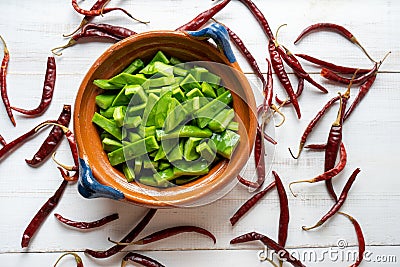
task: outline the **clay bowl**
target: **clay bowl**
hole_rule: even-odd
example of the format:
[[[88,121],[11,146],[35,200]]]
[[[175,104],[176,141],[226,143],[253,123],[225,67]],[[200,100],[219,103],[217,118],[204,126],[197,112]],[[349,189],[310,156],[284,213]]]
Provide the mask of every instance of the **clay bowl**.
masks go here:
[[[257,123],[255,113],[256,107],[253,93],[251,88],[236,62],[231,63],[222,51],[210,42],[194,38],[183,32],[167,31],[154,31],[136,35],[123,40],[112,46],[97,59],[83,79],[76,98],[74,116],[74,125],[81,164],[81,175],[78,188],[81,194],[86,198],[107,197],[129,202],[137,205],[156,208],[197,206],[207,204],[225,195],[234,186],[238,174],[246,164],[254,142]],[[240,123],[239,132],[241,139],[231,160],[224,160],[212,168],[208,174],[188,184],[165,189],[155,188],[136,183],[127,183],[123,174],[118,170],[110,165],[106,154],[103,150],[97,128],[91,122],[93,114],[98,110],[95,104],[95,96],[103,91],[92,84],[94,79],[107,79],[119,73],[135,59],[139,58],[148,63],[158,50],[163,50],[167,55],[176,57],[184,61],[196,61],[217,62],[234,69],[218,73],[218,68],[209,67],[211,71],[221,76],[227,88],[234,88],[233,97],[233,107],[236,113],[236,118]],[[111,191],[109,195],[104,189]],[[82,167],[84,161],[86,166]]]

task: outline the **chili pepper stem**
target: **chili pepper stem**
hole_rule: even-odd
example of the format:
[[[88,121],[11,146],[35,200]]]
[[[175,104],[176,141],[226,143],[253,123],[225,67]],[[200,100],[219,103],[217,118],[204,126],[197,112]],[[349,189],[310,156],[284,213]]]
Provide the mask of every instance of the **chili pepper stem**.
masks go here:
[[[323,224],[320,220],[319,222],[318,222],[313,226],[310,227],[302,226],[302,229],[305,231],[307,231],[317,228]]]
[[[101,8],[101,10],[100,14],[103,18],[104,14],[103,14],[105,6],[111,1],[109,0],[107,0],[103,5]]]
[[[54,265],[54,267],[56,267],[58,263],[59,263],[62,258],[68,255],[70,255],[74,256],[76,263],[78,264],[82,264],[82,260],[80,256],[76,253],[72,252],[67,252],[60,256]],[[79,266],[81,265],[77,265]]]
[[[294,184],[303,183],[313,183],[313,180],[298,180],[300,181],[295,181],[290,183],[289,186],[290,191],[295,198],[296,196],[297,198],[298,194],[295,194],[292,188],[293,183]]]
[[[61,56],[63,54],[59,51],[61,51],[66,48],[70,47],[76,44],[76,41],[72,39],[70,39],[68,43],[66,45],[62,46],[56,47],[52,49],[51,50],[52,53],[57,56]],[[56,50],[59,50],[57,53]]]
[[[275,36],[275,39],[273,40],[276,47],[280,46],[278,42],[278,35],[279,31],[282,27],[287,26],[287,24],[284,24],[280,25],[277,29]]]
[[[64,34],[61,36],[66,37],[70,37],[79,31],[82,27],[86,25],[89,21],[84,18],[78,26],[74,31],[68,34]]]
[[[121,242],[112,240],[109,236],[108,239],[107,237],[108,241],[114,244],[119,245],[125,246],[134,245],[143,245],[143,242],[136,241],[130,242]]]
[[[372,62],[377,63],[369,54],[366,50],[354,36],[351,39],[351,41],[359,47],[368,58],[368,60],[369,58]]]
[[[9,54],[9,51],[7,47],[6,43],[2,36],[0,34],[0,39],[3,45],[4,52],[5,54]]]
[[[55,158],[56,153],[55,151],[52,155],[52,160],[59,166],[68,171],[76,171],[78,167],[76,166],[71,166],[63,164],[60,162]]]
[[[294,156],[294,155],[291,149],[289,148],[288,147],[289,152],[291,155],[293,159],[297,159],[299,158],[301,153],[303,149],[305,144],[304,143],[300,143],[298,151],[297,156]]]
[[[276,107],[273,103],[271,106],[272,111],[273,109],[274,111],[274,112],[278,113],[282,118],[281,122],[278,124],[274,126],[279,127],[285,122],[286,118],[285,116],[279,109],[282,105],[278,108],[279,107]]]
[[[47,122],[43,123],[37,127],[36,127],[35,131],[36,131],[43,127],[43,126],[50,125],[56,126],[60,127],[63,131],[64,133],[68,133],[66,132],[70,131],[69,128],[63,125],[57,123],[51,122]]]

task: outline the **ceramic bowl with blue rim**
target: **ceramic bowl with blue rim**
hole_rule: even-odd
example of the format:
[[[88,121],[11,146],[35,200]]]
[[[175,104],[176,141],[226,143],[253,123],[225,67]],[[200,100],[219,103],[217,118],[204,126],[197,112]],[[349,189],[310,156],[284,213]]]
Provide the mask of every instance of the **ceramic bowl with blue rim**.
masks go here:
[[[74,114],[74,128],[79,152],[80,176],[78,187],[79,193],[86,198],[107,198],[153,208],[184,207],[190,207],[204,205],[217,200],[229,192],[237,182],[237,176],[245,166],[249,158],[254,142],[257,125],[256,106],[252,88],[237,63],[230,46],[229,37],[224,27],[218,24],[213,24],[201,30],[193,32],[161,31],[154,31],[138,34],[125,39],[113,45],[96,60],[82,81],[76,98]],[[107,155],[103,149],[98,128],[92,122],[92,117],[98,109],[95,102],[95,97],[103,91],[92,83],[97,79],[108,79],[123,71],[133,60],[139,58],[146,62],[150,61],[159,50],[169,56],[178,58],[184,62],[199,62],[206,65],[207,69],[221,77],[225,87],[231,91],[233,99],[232,104],[239,127],[240,141],[230,160],[222,160],[213,166],[208,173],[184,185],[161,188],[145,185],[136,181],[128,182],[121,171],[111,165]]]

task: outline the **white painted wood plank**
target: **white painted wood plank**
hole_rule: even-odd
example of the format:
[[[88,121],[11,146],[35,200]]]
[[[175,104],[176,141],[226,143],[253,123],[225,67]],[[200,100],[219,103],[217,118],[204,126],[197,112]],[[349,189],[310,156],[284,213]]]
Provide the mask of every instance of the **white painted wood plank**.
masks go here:
[[[139,253],[154,258],[166,266],[189,266],[197,267],[208,266],[212,267],[217,266],[268,266],[269,262],[260,262],[258,259],[258,253],[264,248],[255,242],[251,250],[198,250],[194,252],[188,251],[170,252],[172,251],[144,251]],[[290,250],[292,255],[302,260],[308,266],[324,266],[328,267],[349,265],[354,262],[353,258],[357,251],[354,247],[348,247],[344,250],[335,246],[331,248],[318,248],[296,249]],[[61,254],[63,253],[59,252],[53,253],[26,253],[22,256],[15,254],[8,255],[0,254],[0,259],[4,267],[25,266],[52,266]],[[400,247],[384,247],[367,247],[366,259],[362,266],[397,266],[400,256]],[[78,252],[86,267],[105,266],[119,266],[121,259],[126,253],[121,253],[110,259],[102,260],[94,260],[85,256],[82,252]],[[65,257],[59,264],[60,267],[69,266],[74,266],[74,261],[72,257]],[[285,267],[292,265],[284,264]]]

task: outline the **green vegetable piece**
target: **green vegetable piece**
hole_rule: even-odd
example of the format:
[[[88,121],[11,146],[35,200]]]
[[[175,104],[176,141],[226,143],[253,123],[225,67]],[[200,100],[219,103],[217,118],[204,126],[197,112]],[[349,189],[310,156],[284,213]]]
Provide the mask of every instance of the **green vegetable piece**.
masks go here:
[[[173,66],[169,65],[159,61],[154,62],[150,63],[145,67],[139,72],[146,75],[152,75],[156,74],[158,76],[169,76],[173,75]]]
[[[198,124],[199,127],[202,128],[206,127],[209,122],[220,112],[229,104],[230,104],[232,100],[232,96],[230,92],[231,91],[226,91],[226,92],[216,98],[201,108],[195,113],[195,117],[197,118]]]
[[[210,84],[217,85],[219,85],[221,81],[221,77],[213,73],[209,72],[204,72],[201,77],[203,82],[204,80]]]
[[[176,67],[177,66],[173,67],[173,74],[179,76],[185,77],[188,73],[188,71],[182,68]]]
[[[127,137],[128,140],[130,140],[128,141],[132,143],[137,141],[143,138],[138,134],[133,132],[128,132]]]
[[[103,149],[107,152],[111,152],[122,147],[122,143],[121,143],[117,141],[106,137],[102,141],[102,145]]]
[[[139,182],[145,185],[151,186],[154,187],[158,187],[158,184],[156,180],[151,176],[143,176],[139,178],[138,177]]]
[[[156,108],[153,108],[152,112],[155,112],[154,119],[155,117],[155,126],[158,128],[162,128],[164,125],[166,117],[167,118],[169,106],[169,103],[171,103],[172,92],[168,92],[161,96],[156,105]]]
[[[162,77],[149,79],[144,83],[142,85],[144,89],[167,86],[175,83],[175,81],[174,76],[165,76],[167,77]]]
[[[224,87],[219,87],[217,90],[217,96],[219,96],[223,94],[227,91]]]
[[[185,92],[189,92],[191,90],[195,88],[201,88],[200,84],[197,81],[193,76],[193,75],[189,73],[181,82],[180,85],[185,91]]]
[[[158,132],[158,136],[161,140],[165,140],[178,138],[187,137],[192,137],[207,138],[212,136],[212,132],[209,128],[202,129],[196,126],[190,125],[185,125],[177,129],[172,132],[167,133],[165,132]]]
[[[109,119],[112,119],[113,117],[114,111],[116,107],[112,107],[112,106],[106,109],[107,110],[102,109],[101,108],[99,113],[101,113],[99,114]]]
[[[116,123],[106,118],[99,114],[100,113],[95,112],[94,117],[93,115],[92,122],[94,123],[107,132],[114,136],[116,139],[121,140],[122,140],[122,132],[120,128],[118,127]]]
[[[177,87],[179,88],[173,89],[172,93],[173,91],[173,95],[178,101],[183,102],[187,99],[186,98],[184,92],[180,89],[182,88]]]
[[[201,91],[197,88],[193,89],[187,93],[186,92],[186,97],[189,99],[191,99],[195,97],[204,97],[204,96]]]
[[[156,108],[156,104],[159,99],[160,98],[156,95],[152,93],[150,94],[149,94],[147,103],[143,112],[143,117],[142,119],[146,126],[154,126],[155,124],[154,112],[152,113],[151,113],[152,109],[154,109]],[[151,114],[152,114],[151,118],[150,115]]]
[[[138,116],[143,115],[144,111],[147,106],[147,103],[144,103],[142,104],[131,106],[127,109],[127,112],[128,116]]]
[[[123,125],[126,111],[126,107],[122,106],[119,106],[115,108],[113,115],[114,120],[116,123],[118,127],[122,127]]]
[[[121,73],[108,80],[109,83],[117,85],[123,85],[121,86],[128,85],[140,85],[148,80],[141,75],[134,75],[126,73]]]
[[[131,160],[136,158],[149,152],[150,152],[160,148],[159,147],[156,140],[154,136],[150,136],[143,139],[137,141],[129,145],[114,151],[110,153],[108,153],[108,157],[111,164],[113,166],[120,164],[128,160]]]
[[[157,182],[157,186],[160,187],[168,187],[173,185],[169,182],[175,179],[176,177],[172,168],[168,168],[164,170],[158,172],[153,175],[153,179]]]
[[[149,62],[152,63],[158,61],[163,62],[161,63],[169,64],[170,62],[163,52],[162,51],[158,51],[151,61]]]
[[[135,179],[135,173],[129,168],[127,164],[123,164],[122,167],[122,169],[126,179],[127,179],[127,182],[133,182]]]
[[[126,96],[125,93],[125,86],[117,95],[113,101],[112,104],[112,106],[124,106],[128,105],[130,101],[130,97]]]
[[[154,158],[155,161],[159,161],[159,160],[167,158],[166,157],[166,155],[162,145],[161,145]]]
[[[230,159],[235,149],[239,142],[240,138],[239,134],[229,130],[224,131],[221,135],[217,134],[212,134],[214,135],[210,138],[215,144],[217,148],[217,153],[222,156],[228,159]]]
[[[115,100],[116,95],[112,94],[101,94],[96,96],[95,101],[97,105],[98,106],[102,109],[106,109],[110,107],[112,105],[114,98]]]
[[[204,175],[208,173],[209,171],[208,165],[209,167],[209,165],[207,161],[203,160],[198,160],[200,161],[192,162],[180,161],[174,163],[174,168],[173,168],[175,177],[176,176],[181,176],[185,175],[192,176]]]
[[[169,162],[165,161],[159,161],[158,167],[159,168],[157,169],[161,171],[171,167],[171,164]]]
[[[124,122],[123,126],[126,128],[130,129],[131,128],[137,128],[142,122],[142,118],[139,116],[126,116]]]
[[[192,69],[191,68],[190,72],[197,81],[201,81],[204,74],[209,72],[206,68],[200,67],[196,67]]]
[[[109,80],[100,79],[96,79],[98,80],[94,80],[93,83],[95,85],[102,89],[107,90],[121,89],[124,86],[122,85],[112,84],[107,81]]]
[[[239,123],[234,121],[232,121],[228,124],[227,129],[228,129],[232,131],[236,131],[236,133],[239,129]]]
[[[183,158],[183,150],[184,144],[183,139],[179,144],[174,147],[168,154],[167,156],[167,160],[170,162],[173,162],[184,159]]]
[[[123,73],[127,73],[132,74],[138,70],[144,67],[144,64],[142,60],[141,59],[137,59],[133,61],[123,72]]]
[[[196,152],[200,154],[202,156],[200,157],[204,159],[208,162],[213,162],[216,157],[216,154],[217,148],[215,144],[212,140],[207,141],[209,142],[203,142],[199,144],[196,148]]]
[[[152,93],[157,95],[158,96],[162,95],[161,94],[161,88],[156,88],[158,89],[150,89],[145,91],[149,94]]]
[[[234,110],[230,108],[231,109],[225,109],[223,110],[218,114],[209,122],[208,127],[209,128],[213,131],[216,132],[222,132],[226,129],[229,124],[233,119],[235,115],[234,112]]]
[[[136,105],[142,103],[146,103],[148,98],[141,85],[128,85],[126,86],[125,87],[125,95],[130,96],[132,97],[130,101],[131,106],[133,104],[135,104]]]
[[[143,168],[145,169],[149,169],[156,170],[154,169],[158,168],[158,162],[153,161],[148,158],[145,158],[143,161]]]
[[[179,101],[172,97],[168,107],[168,109],[167,116],[165,120],[164,126],[165,132],[169,132],[173,130],[178,127],[181,123],[185,121],[188,115],[188,113],[185,109],[179,102]]]
[[[170,63],[173,65],[182,64],[181,60],[179,60],[179,59],[175,57],[171,57],[170,59]]]
[[[204,96],[212,98],[216,98],[217,96],[214,90],[210,84],[206,82],[204,82],[201,84],[201,88],[203,95],[204,93]]]
[[[184,148],[184,152],[183,156],[186,161],[192,161],[197,159],[201,156],[196,152],[196,148],[202,139],[203,138],[199,138],[191,137],[185,142]]]

